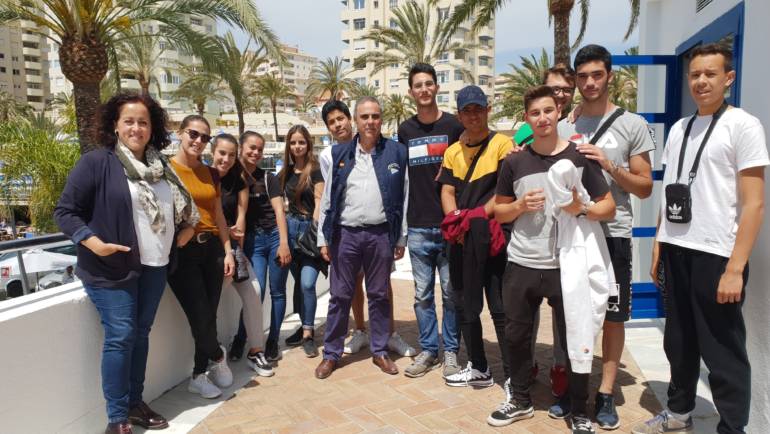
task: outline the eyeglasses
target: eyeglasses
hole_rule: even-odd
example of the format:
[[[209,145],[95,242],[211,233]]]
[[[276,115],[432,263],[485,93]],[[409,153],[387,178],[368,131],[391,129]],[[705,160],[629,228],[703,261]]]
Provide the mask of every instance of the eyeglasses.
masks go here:
[[[199,138],[204,142],[210,142],[212,138],[212,136],[198,132],[198,131],[191,129],[186,129],[185,131],[193,142]]]
[[[564,94],[573,94],[574,92],[574,87],[567,87],[551,86],[552,91],[555,95]]]

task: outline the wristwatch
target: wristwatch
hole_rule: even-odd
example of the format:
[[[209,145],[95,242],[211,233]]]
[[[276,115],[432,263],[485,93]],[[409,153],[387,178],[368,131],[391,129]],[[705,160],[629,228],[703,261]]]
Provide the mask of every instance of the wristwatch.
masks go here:
[[[577,215],[576,217],[583,217],[587,216],[588,208],[594,204],[596,202],[591,201],[587,204],[582,204],[581,210]]]

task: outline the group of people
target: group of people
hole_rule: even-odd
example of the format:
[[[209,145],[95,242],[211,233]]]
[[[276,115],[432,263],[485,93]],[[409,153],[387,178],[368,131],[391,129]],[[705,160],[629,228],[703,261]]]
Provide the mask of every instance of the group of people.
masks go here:
[[[485,300],[497,337],[505,398],[486,421],[496,427],[535,416],[530,390],[540,368],[533,358],[541,303],[546,299],[553,313],[553,359],[549,377],[555,401],[548,410],[549,417],[568,420],[572,434],[587,434],[620,427],[613,391],[624,344],[624,324],[631,316],[632,195],[644,200],[653,190],[650,154],[656,143],[644,118],[614,105],[607,90],[612,76],[611,56],[604,47],[589,44],[577,52],[573,68],[560,64],[546,71],[542,83],[523,94],[525,125],[511,138],[489,129],[490,104],[483,90],[471,84],[457,93],[457,115],[439,110],[437,73],[430,64],[413,64],[407,82],[418,113],[398,126],[397,142],[382,136],[382,109],[376,97],[362,97],[352,113],[342,101],[329,100],[320,113],[336,144],[315,155],[311,136],[303,126],[293,126],[286,135],[285,166],[276,176],[259,168],[265,141],[260,134],[247,131],[238,139],[225,133],[212,138],[205,117],[187,116],[179,127],[180,149],[169,159],[159,153],[168,143],[165,113],[149,96],[118,94],[103,106],[98,124],[103,148],[84,155],[71,173],[55,213],[58,225],[78,245],[78,274],[101,317],[105,332],[101,377],[109,421],[107,432],[131,433],[131,423],[156,430],[169,424],[142,400],[149,333],[165,283],[169,283],[189,321],[196,347],[189,391],[211,399],[234,382],[227,361],[239,359],[247,346],[246,360],[259,376],[273,376],[272,362],[280,358],[278,338],[286,307],[286,278],[290,270],[296,283],[295,304],[303,325],[285,343],[300,346],[308,357],[319,355],[314,333],[317,274],[329,272],[330,296],[322,356],[314,376],[324,380],[344,363],[343,353],[356,353],[368,344],[374,365],[388,375],[399,372],[388,351],[415,358],[403,373],[418,378],[443,365],[443,380],[451,387],[489,387],[495,383],[484,347],[481,316]],[[658,231],[650,273],[665,295],[667,318],[663,345],[672,370],[667,409],[633,429],[634,434],[694,432],[692,416],[701,357],[705,361],[720,421],[719,434],[743,433],[749,418],[750,374],[741,309],[748,272],[748,260],[763,216],[764,167],[769,164],[763,129],[757,118],[724,102],[724,94],[735,78],[730,50],[709,43],[692,51],[687,78],[698,112],[673,125],[663,152],[664,175]],[[394,331],[390,272],[408,247],[414,281],[414,310],[419,330],[419,353]],[[231,279],[244,304],[239,329],[228,352],[217,340],[216,314],[224,279]],[[601,334],[602,371],[592,416],[588,414],[589,383],[596,339]],[[262,330],[262,303],[268,279],[272,308],[267,341]],[[442,297],[441,327],[435,310],[436,272]],[[213,165],[205,166],[200,157],[211,139]],[[363,317],[364,291],[369,304],[368,331]],[[465,343],[467,363],[458,362],[461,338]],[[573,110],[572,101],[577,89],[583,98]],[[351,308],[356,326],[348,334]]]

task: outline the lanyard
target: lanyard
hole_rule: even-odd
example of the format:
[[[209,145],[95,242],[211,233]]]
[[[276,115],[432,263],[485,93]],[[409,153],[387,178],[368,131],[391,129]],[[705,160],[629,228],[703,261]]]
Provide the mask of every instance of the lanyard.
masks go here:
[[[688,185],[691,185],[695,177],[701,156],[707,142],[710,137],[717,122],[728,106],[726,102],[723,102],[719,109],[714,114],[698,150],[692,167],[689,173]],[[679,161],[676,180],[678,182],[681,176],[686,147],[693,124],[697,116],[697,110],[696,112],[689,121],[684,133],[682,145],[680,150]]]

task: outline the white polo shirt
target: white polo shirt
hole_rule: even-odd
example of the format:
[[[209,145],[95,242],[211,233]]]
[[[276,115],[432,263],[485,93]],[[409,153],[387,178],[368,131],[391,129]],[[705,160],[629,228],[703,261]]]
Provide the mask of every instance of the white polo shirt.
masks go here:
[[[665,217],[665,193],[661,194],[661,220],[657,241],[730,258],[734,246],[740,215],[738,183],[738,172],[748,168],[770,165],[764,130],[758,119],[738,107],[726,110],[718,121],[704,149],[691,190],[692,206],[692,220],[686,224],[669,222]],[[679,156],[685,129],[690,117],[679,120],[670,130],[662,158],[665,169],[663,180],[664,187],[675,182],[687,183],[690,169],[713,116],[700,116],[694,121],[686,149],[681,178],[676,180]]]

